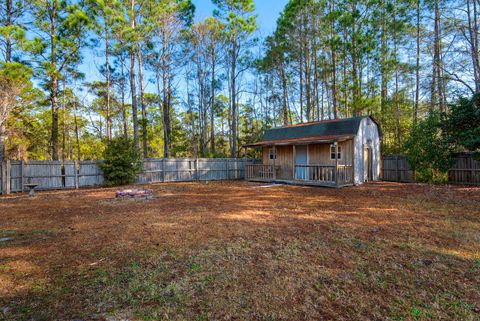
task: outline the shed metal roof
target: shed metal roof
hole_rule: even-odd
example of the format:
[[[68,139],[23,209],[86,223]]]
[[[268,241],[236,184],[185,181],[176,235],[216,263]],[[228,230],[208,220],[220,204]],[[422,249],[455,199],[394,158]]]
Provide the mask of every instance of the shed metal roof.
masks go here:
[[[283,143],[283,144],[303,141],[328,140],[332,140],[355,136],[358,132],[362,120],[371,116],[363,116],[350,118],[306,123],[296,125],[270,129],[265,131],[263,141],[257,143],[245,145],[246,146],[256,146],[278,144]],[[372,118],[374,122],[376,121]]]

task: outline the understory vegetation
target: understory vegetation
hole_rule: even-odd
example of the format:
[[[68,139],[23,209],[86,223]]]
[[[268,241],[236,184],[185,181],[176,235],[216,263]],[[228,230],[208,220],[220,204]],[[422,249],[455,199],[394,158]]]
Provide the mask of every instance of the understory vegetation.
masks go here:
[[[133,141],[122,137],[117,137],[108,142],[104,154],[103,161],[99,164],[105,178],[107,185],[117,185],[133,183],[135,181],[136,175],[140,173],[142,169],[141,155],[137,152]]]
[[[451,166],[452,158],[455,152],[468,151],[476,152],[473,157],[480,159],[480,95],[476,95],[471,99],[461,99],[456,103],[451,105],[448,112],[443,113],[439,112],[433,112],[424,120],[420,121],[413,127],[411,135],[405,145],[405,150],[413,169],[416,170],[418,180],[425,182],[447,182],[447,172]]]

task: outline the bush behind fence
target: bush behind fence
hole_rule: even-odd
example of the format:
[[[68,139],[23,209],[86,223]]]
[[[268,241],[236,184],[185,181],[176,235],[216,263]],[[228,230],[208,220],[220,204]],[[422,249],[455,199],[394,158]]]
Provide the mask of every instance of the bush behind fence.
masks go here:
[[[453,161],[452,167],[448,170],[448,181],[450,184],[469,185],[476,185],[480,186],[480,161],[475,160],[473,153],[465,152],[452,155]],[[416,182],[415,173],[411,168],[406,157],[402,155],[391,155],[383,157],[382,162],[382,180],[387,181],[413,183],[411,182]]]
[[[104,178],[97,161],[67,161],[63,163],[59,161],[7,161],[0,165],[0,193],[19,192],[25,190],[25,184],[38,184],[37,190],[62,189],[71,189],[85,187],[101,186],[104,182]],[[239,159],[172,158],[168,159],[148,159],[143,162],[143,172],[138,175],[136,183],[145,184],[149,183],[222,180],[239,179],[244,178],[244,172],[245,164],[254,161],[249,159]]]

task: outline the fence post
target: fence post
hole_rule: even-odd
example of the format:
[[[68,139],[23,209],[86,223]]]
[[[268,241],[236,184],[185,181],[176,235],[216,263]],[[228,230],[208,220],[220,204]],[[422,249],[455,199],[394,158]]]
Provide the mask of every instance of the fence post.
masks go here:
[[[234,163],[234,173],[235,179],[238,179],[238,158],[235,158]]]
[[[161,164],[162,174],[162,182],[165,182],[165,158],[162,158]]]
[[[198,181],[199,181],[198,165],[198,158],[195,158],[194,164],[195,176],[195,180]]]
[[[24,181],[25,177],[24,172],[24,161],[22,160],[20,164],[22,165],[20,167],[21,171],[21,191],[23,194],[24,190],[24,186],[25,182]]]
[[[1,185],[1,189],[2,195],[5,195],[6,193],[6,185],[5,181],[6,175],[5,171],[6,165],[4,161],[3,160],[0,164],[0,175],[1,179],[0,183]]]
[[[10,194],[10,188],[11,172],[11,165],[10,160],[5,160],[2,165],[2,193],[3,195],[7,195]]]
[[[79,165],[78,161],[75,160],[74,163],[75,182],[75,189],[78,189],[79,187]]]
[[[228,181],[230,178],[229,163],[229,158],[226,158],[226,175]]]
[[[396,159],[396,170],[397,182],[401,182],[400,170],[399,167],[399,157],[397,154]]]

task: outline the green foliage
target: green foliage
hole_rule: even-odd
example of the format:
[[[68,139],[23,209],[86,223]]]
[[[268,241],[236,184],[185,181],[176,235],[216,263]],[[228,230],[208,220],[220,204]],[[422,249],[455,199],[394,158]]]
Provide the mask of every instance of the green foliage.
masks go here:
[[[104,162],[99,165],[104,173],[107,185],[115,185],[128,184],[133,182],[136,176],[142,169],[142,165],[140,155],[136,150],[133,141],[122,137],[118,137],[107,143],[104,155]]]
[[[462,98],[455,104],[450,107],[450,112],[444,126],[443,126],[448,138],[448,142],[454,145],[458,149],[460,149],[480,153],[480,94],[477,94],[470,99]]]
[[[412,129],[411,134],[405,144],[405,150],[410,164],[417,174],[417,180],[424,182],[431,182],[440,183],[446,181],[446,174],[451,164],[450,159],[451,149],[446,139],[442,130],[443,121],[444,121],[442,114],[433,111],[426,119],[421,121]]]

